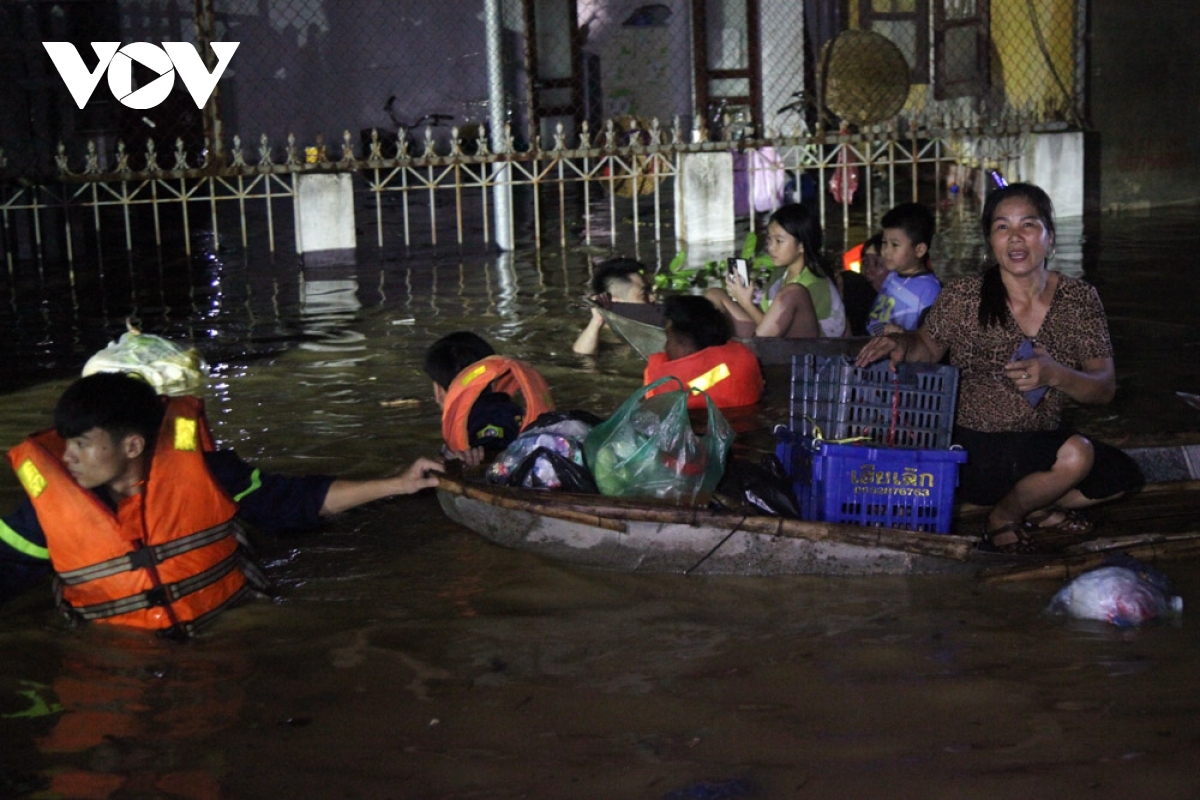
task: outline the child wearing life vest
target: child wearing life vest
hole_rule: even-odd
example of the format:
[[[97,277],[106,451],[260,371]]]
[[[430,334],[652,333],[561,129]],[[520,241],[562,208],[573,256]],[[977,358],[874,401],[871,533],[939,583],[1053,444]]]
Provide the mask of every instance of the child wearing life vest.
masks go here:
[[[553,400],[545,380],[534,368],[523,362],[497,355],[491,345],[473,332],[461,331],[442,337],[429,348],[424,359],[424,371],[432,379],[435,399],[442,409],[443,452],[449,457],[456,457],[473,466],[503,450],[525,428],[544,412],[554,410]],[[513,399],[518,393],[524,402],[523,407]]]

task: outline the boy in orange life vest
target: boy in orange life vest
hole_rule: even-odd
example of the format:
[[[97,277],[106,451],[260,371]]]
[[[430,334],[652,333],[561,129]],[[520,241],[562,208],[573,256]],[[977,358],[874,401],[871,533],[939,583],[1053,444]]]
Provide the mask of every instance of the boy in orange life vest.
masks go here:
[[[644,374],[644,386],[664,376],[673,376],[682,380],[686,385],[704,390],[719,408],[731,408],[755,404],[761,399],[764,383],[760,365],[756,356],[743,343],[730,341],[730,324],[728,318],[705,297],[694,295],[678,295],[667,298],[664,304],[667,340],[665,352],[650,355]],[[702,395],[693,392],[688,401],[689,408],[705,408],[706,404]],[[651,394],[678,389],[677,385],[668,382]]]
[[[442,468],[441,462],[420,458],[399,475],[377,480],[343,480],[321,475],[293,477],[260,473],[229,450],[215,451],[198,397],[160,398],[144,380],[120,373],[98,373],[77,380],[64,391],[55,408],[55,428],[35,434],[9,451],[8,457],[28,497],[0,523],[0,596],[14,593],[52,570],[57,574],[63,609],[72,618],[142,628],[184,638],[223,609],[267,584],[245,552],[243,524],[278,532],[315,526],[318,519],[383,497],[413,493],[438,483],[429,473]]]
[[[553,401],[543,377],[527,363],[496,355],[494,349],[478,335],[468,331],[460,331],[443,336],[428,349],[424,361],[424,371],[432,379],[435,398],[442,410],[443,453],[448,457],[458,458],[472,466],[501,451],[541,414],[554,409]],[[514,393],[520,393],[525,404],[524,408],[513,400]]]

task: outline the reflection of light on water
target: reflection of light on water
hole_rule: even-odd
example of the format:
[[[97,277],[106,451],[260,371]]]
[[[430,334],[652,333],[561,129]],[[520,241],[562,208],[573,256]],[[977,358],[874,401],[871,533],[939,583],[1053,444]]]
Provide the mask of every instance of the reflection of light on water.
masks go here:
[[[503,252],[496,258],[496,271],[499,287],[499,291],[495,301],[496,312],[501,318],[508,319],[516,316],[515,302],[517,297],[517,278],[513,263],[513,254],[509,252]]]
[[[1084,277],[1084,262],[1083,245],[1085,241],[1084,221],[1081,217],[1057,219],[1054,255],[1050,262],[1050,268],[1072,277]]]
[[[357,296],[358,282],[352,274],[344,278],[330,279],[306,280],[301,276],[301,298],[300,317],[303,331],[306,335],[317,338],[304,341],[299,344],[300,349],[324,353],[345,355],[366,352],[365,336],[360,332],[346,327],[356,320],[361,304]],[[366,359],[359,357],[345,357],[329,361],[319,362],[313,366],[340,367],[352,365]]]

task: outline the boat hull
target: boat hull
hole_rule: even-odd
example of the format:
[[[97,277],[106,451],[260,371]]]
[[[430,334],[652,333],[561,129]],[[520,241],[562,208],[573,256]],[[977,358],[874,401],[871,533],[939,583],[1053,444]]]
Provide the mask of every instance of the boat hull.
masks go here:
[[[783,518],[759,514],[672,506],[655,501],[519,489],[484,484],[442,475],[436,492],[446,516],[493,542],[573,565],[629,572],[762,576],[779,575],[859,576],[864,575],[975,574],[989,581],[1066,579],[1097,566],[1117,552],[1151,563],[1200,558],[1200,484],[1194,472],[1196,444],[1128,450],[1148,471],[1159,473],[1159,481],[1147,484],[1141,491],[1099,510],[1103,534],[1057,552],[1034,555],[1001,554],[978,548],[987,511],[985,507],[957,507],[951,535]]]
[[[772,518],[741,518],[730,515],[720,525],[709,519],[693,523],[650,520],[596,520],[597,524],[540,513],[533,509],[503,508],[478,498],[441,490],[438,499],[448,517],[501,546],[529,551],[554,560],[586,567],[631,572],[766,576],[773,575],[828,575],[833,576],[974,573],[987,563],[1002,564],[1005,557],[980,553],[963,559],[940,557],[885,545],[889,533],[881,528],[876,535],[880,544],[846,542],[822,535],[829,527],[813,523],[813,538],[806,538],[799,530],[806,524],[792,520],[787,533],[740,529],[738,523],[744,519],[769,520],[777,526],[779,521]],[[963,540],[965,549],[974,544]]]

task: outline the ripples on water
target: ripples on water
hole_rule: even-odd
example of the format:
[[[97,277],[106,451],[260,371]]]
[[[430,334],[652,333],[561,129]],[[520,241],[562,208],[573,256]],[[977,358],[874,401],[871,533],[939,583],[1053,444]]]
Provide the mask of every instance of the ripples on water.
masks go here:
[[[0,671],[0,794],[27,794],[53,781],[61,796],[166,797],[362,796],[367,797],[597,797],[806,796],[1030,796],[1187,796],[1192,792],[1198,643],[1191,622],[1130,633],[1065,627],[1039,615],[1058,585],[992,587],[959,580],[693,578],[618,575],[573,569],[497,548],[446,521],[432,497],[393,499],[346,514],[310,536],[260,540],[260,555],[283,592],[280,600],[231,613],[202,640],[183,647],[100,631],[63,632],[40,590],[0,609],[6,664]],[[102,269],[19,266],[1,278],[5,343],[0,360],[10,391],[0,398],[0,434],[8,444],[46,423],[55,397],[90,354],[118,335],[131,315],[148,331],[196,343],[214,368],[207,398],[217,439],[269,469],[374,476],[436,449],[439,415],[419,363],[428,344],[453,329],[476,329],[503,351],[542,365],[560,406],[608,412],[640,382],[641,365],[626,348],[610,344],[597,359],[577,358],[569,348],[583,321],[589,251],[422,257],[306,271],[287,258],[230,248],[189,260],[140,256]],[[1121,392],[1113,406],[1079,415],[1084,426],[1113,438],[1195,429],[1194,413],[1173,398],[1175,389],[1197,392],[1197,273],[1187,270],[1200,228],[1192,210],[1107,219],[1060,229],[1058,264],[1100,286],[1116,345]],[[982,259],[972,215],[946,212],[939,247],[943,275],[972,270]],[[778,375],[760,421],[782,419],[782,386]],[[1171,572],[1190,604],[1200,573],[1182,566]],[[642,259],[658,263],[673,254],[643,246]],[[19,490],[7,477],[0,498],[11,506]]]

